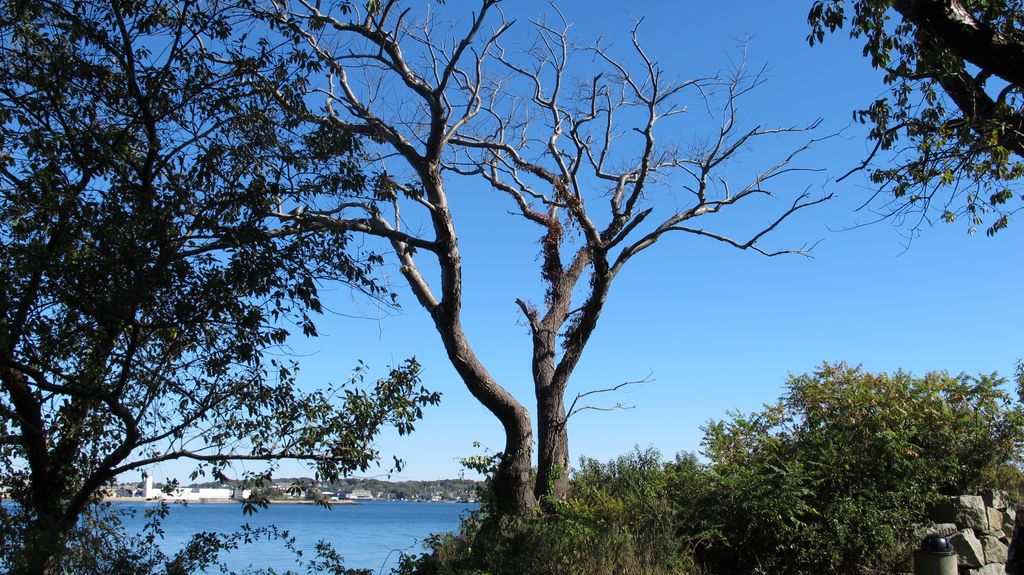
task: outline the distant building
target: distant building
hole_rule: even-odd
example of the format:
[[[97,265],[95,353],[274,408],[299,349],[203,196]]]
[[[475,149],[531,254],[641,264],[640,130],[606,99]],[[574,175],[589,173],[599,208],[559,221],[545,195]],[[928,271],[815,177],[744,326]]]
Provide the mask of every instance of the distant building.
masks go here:
[[[149,474],[143,473],[144,480],[143,495],[146,500],[191,501],[245,499],[250,496],[250,490],[237,490],[230,488],[202,488],[198,487],[184,488],[173,488],[170,492],[154,488],[152,478]]]
[[[350,491],[345,494],[345,499],[354,500],[371,500],[375,498],[372,492],[368,490],[364,489],[355,489]]]

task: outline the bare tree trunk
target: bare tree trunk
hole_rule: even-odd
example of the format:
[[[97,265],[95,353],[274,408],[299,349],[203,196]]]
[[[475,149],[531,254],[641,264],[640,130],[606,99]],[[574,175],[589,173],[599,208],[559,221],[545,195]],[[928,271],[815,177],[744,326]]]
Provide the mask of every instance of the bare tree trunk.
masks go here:
[[[492,479],[494,492],[500,512],[521,516],[525,516],[537,506],[537,500],[530,488],[532,444],[532,430],[528,412],[524,409],[513,418],[510,425],[503,422],[506,439],[505,448],[497,470]]]
[[[538,442],[538,470],[535,491],[537,498],[548,497],[564,501],[568,493],[569,456],[568,445],[567,420],[564,404],[564,392],[553,385],[549,385],[537,394]]]
[[[381,157],[400,156],[416,174],[414,186],[391,180],[392,192],[364,201],[356,198],[328,211],[308,210],[301,219],[330,224],[335,231],[366,233],[391,240],[402,273],[422,307],[430,313],[449,358],[468,390],[501,422],[506,434],[505,450],[493,480],[500,511],[522,515],[534,509],[537,497],[565,498],[569,487],[567,419],[582,408],[565,407],[564,393],[602,311],[612,281],[627,260],[657,243],[664,235],[693,234],[770,256],[804,252],[808,249],[765,251],[757,242],[795,212],[828,199],[811,200],[804,192],[776,219],[742,242],[690,221],[760,195],[772,195],[767,182],[796,170],[788,164],[806,145],[760,173],[747,186],[731,187],[718,168],[757,139],[805,129],[756,127],[742,132],[736,121],[734,100],[760,83],[760,75],[748,78],[740,68],[730,80],[707,78],[672,84],[641,48],[635,27],[631,42],[643,65],[635,75],[597,44],[586,52],[602,67],[588,83],[568,79],[570,54],[575,52],[565,20],[561,29],[538,23],[538,43],[549,50],[526,51],[533,63],[518,65],[497,42],[512,23],[503,21],[481,40],[476,38],[496,0],[481,0],[468,31],[460,37],[437,37],[430,23],[414,26],[396,1],[384,2],[360,23],[337,20],[304,3],[314,14],[284,15],[283,20],[330,70],[327,114],[318,120],[389,145]],[[446,172],[480,176],[515,202],[518,214],[542,227],[544,302],[537,305],[517,299],[533,335],[533,368],[539,433],[538,482],[531,488],[532,435],[529,411],[497,383],[475,355],[461,327],[462,265],[458,239],[442,175]],[[681,94],[689,89],[711,109],[714,94],[724,94],[720,130],[694,158],[683,155],[673,144],[656,146],[655,125],[687,110]],[[353,49],[339,56],[334,43],[319,45],[321,33],[303,29],[303,22],[315,22],[374,50]],[[399,204],[421,209],[433,225],[433,237],[403,230]],[[432,288],[417,267],[416,252],[435,256],[441,281]],[[378,97],[381,74],[392,74],[404,97]],[[667,195],[667,202],[652,201],[654,180]],[[620,133],[620,119],[641,122]],[[406,40],[414,46],[412,61],[402,51]],[[505,70],[491,77],[487,59]],[[580,84],[573,97],[559,87]],[[389,108],[389,104],[406,100],[417,104]],[[620,148],[636,152],[621,158]],[[677,209],[660,214],[666,204]],[[298,216],[280,214],[288,222]]]
[[[492,479],[494,492],[499,511],[510,514],[524,516],[531,512],[537,505],[537,501],[531,489],[530,479],[533,442],[531,421],[529,411],[493,380],[473,352],[466,341],[460,326],[438,329],[452,362],[470,392],[502,423],[506,439],[505,445],[499,465]]]
[[[409,254],[400,246],[396,246],[405,264],[403,271],[421,302],[430,312],[450,360],[471,394],[498,418],[504,429],[506,441],[501,460],[492,480],[499,511],[510,514],[523,516],[531,512],[538,504],[532,492],[530,481],[533,442],[530,412],[506,390],[496,382],[475,354],[462,327],[460,318],[462,285],[461,270],[461,258],[453,225],[446,211],[437,210],[442,215],[435,215],[435,226],[443,248],[438,251],[444,297],[440,302],[434,302]],[[433,189],[444,191],[438,182]],[[434,197],[443,198],[443,193],[437,193]]]

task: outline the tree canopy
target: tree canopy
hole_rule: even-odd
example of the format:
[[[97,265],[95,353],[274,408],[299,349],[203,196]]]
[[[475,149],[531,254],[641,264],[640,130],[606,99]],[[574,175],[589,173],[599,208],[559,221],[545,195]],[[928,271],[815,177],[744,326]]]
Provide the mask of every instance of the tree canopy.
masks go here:
[[[855,114],[856,119],[871,126],[870,137],[875,146],[862,167],[870,167],[870,179],[881,195],[878,208],[884,217],[893,216],[913,229],[936,218],[950,222],[966,219],[971,233],[982,225],[990,236],[1007,226],[1013,214],[1021,210],[1024,199],[1020,180],[1024,174],[1024,71],[1024,4],[1016,0],[816,0],[809,13],[811,45],[823,41],[827,34],[848,25],[850,36],[864,40],[864,54],[875,68],[882,70],[891,92]]]
[[[316,134],[296,135],[274,113],[274,101],[292,85],[282,76],[272,97],[245,72],[262,59],[271,68],[266,44],[245,41],[247,22],[230,2],[92,1],[0,3],[0,437],[0,484],[20,505],[0,508],[5,529],[3,562],[14,572],[56,572],[64,539],[82,512],[117,474],[174,459],[189,459],[216,475],[234,460],[311,460],[325,479],[368,466],[377,455],[371,440],[384,425],[408,433],[424,406],[439,399],[419,386],[418,363],[401,364],[368,391],[359,385],[366,368],[317,390],[299,386],[295,364],[266,355],[284,344],[293,324],[309,335],[317,334],[311,317],[322,310],[316,286],[325,279],[339,280],[374,297],[391,297],[369,275],[375,255],[347,249],[344,235],[281,225],[268,215],[302,194],[288,179],[293,173],[316,174],[319,164],[330,163],[331,176],[319,180],[318,193],[362,187],[357,140],[337,132],[326,147]]]

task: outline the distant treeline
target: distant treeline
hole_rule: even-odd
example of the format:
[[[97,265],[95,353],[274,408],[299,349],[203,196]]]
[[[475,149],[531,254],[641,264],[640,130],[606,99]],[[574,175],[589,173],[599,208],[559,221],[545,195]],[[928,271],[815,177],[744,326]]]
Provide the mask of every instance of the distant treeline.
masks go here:
[[[409,480],[401,481],[391,481],[374,478],[348,478],[333,483],[319,482],[307,477],[289,477],[287,478],[275,478],[262,488],[269,490],[280,490],[279,486],[294,485],[305,491],[315,489],[321,492],[329,491],[340,495],[353,490],[362,489],[372,492],[375,497],[389,499],[418,499],[429,498],[436,495],[446,499],[457,499],[475,496],[481,482],[467,479],[446,479],[422,481]],[[217,487],[223,485],[229,485],[233,487],[243,487],[243,482],[239,480],[229,480],[222,482],[210,482],[193,484],[199,487]]]

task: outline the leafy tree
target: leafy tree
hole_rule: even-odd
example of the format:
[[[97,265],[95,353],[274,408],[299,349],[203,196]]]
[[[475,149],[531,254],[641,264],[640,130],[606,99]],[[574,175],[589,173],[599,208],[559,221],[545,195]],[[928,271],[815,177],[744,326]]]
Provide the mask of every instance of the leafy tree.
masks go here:
[[[908,556],[914,527],[925,519],[927,507],[940,495],[965,494],[987,486],[1005,469],[1019,469],[1024,433],[1024,409],[1004,391],[1006,381],[1000,377],[932,374],[917,378],[904,373],[874,374],[840,364],[826,365],[814,373],[791,377],[781,401],[749,415],[738,414],[706,425],[704,444],[710,481],[701,481],[698,491],[676,501],[684,519],[678,522],[684,539],[701,543],[697,557],[715,573],[862,573],[866,569],[891,570]]]
[[[362,187],[357,140],[337,131],[327,148],[313,134],[291,140],[263,86],[250,82],[244,69],[269,62],[267,44],[246,40],[248,22],[232,3],[152,0],[0,2],[0,484],[18,504],[0,508],[5,532],[1,565],[14,573],[58,573],[69,559],[63,553],[83,513],[117,474],[184,457],[217,476],[232,460],[311,460],[323,478],[366,467],[376,456],[371,439],[386,424],[408,433],[424,406],[439,398],[418,386],[418,364],[409,360],[366,392],[358,385],[364,373],[320,391],[302,391],[293,364],[265,359],[265,351],[284,343],[291,322],[315,336],[311,314],[321,310],[316,288],[322,279],[339,279],[375,297],[389,296],[368,275],[374,256],[348,251],[343,235],[278,224],[268,216],[303,193],[289,184],[290,172],[315,173],[321,164],[330,164],[330,177],[321,180],[318,193]],[[275,85],[276,95],[287,94],[292,85],[284,75]]]
[[[884,215],[907,219],[915,227],[937,216],[949,222],[966,217],[971,233],[982,224],[990,236],[1008,225],[1011,216],[1021,209],[1024,161],[1024,32],[1021,28],[1024,4],[1016,0],[815,0],[810,13],[810,44],[823,41],[825,34],[849,24],[851,37],[864,39],[864,54],[875,68],[883,69],[891,92],[854,116],[870,126],[875,147],[862,167],[867,167],[879,151],[891,151],[893,156],[871,169],[870,180],[891,197],[883,202]]]
[[[616,277],[635,257],[671,236],[698,236],[767,255],[807,252],[807,247],[773,250],[761,242],[793,214],[827,199],[798,191],[778,205],[768,201],[794,171],[793,159],[803,148],[798,145],[741,181],[732,180],[726,166],[751,146],[806,129],[743,125],[737,112],[740,103],[763,79],[742,69],[731,76],[675,82],[642,49],[634,30],[630,53],[619,57],[601,43],[580,49],[568,36],[568,23],[535,22],[533,48],[519,55],[505,52],[501,43],[513,24],[502,19],[496,0],[482,0],[463,26],[445,27],[435,9],[420,11],[394,0],[377,3],[367,12],[347,11],[333,3],[300,0],[278,4],[265,16],[296,49],[285,57],[298,69],[323,72],[304,100],[294,102],[293,114],[313,126],[356,131],[380,142],[381,168],[373,194],[356,195],[349,201],[310,202],[301,213],[280,213],[283,222],[376,236],[390,243],[395,261],[419,304],[429,313],[452,364],[470,392],[500,420],[507,438],[492,482],[503,510],[525,515],[544,497],[565,498],[568,482],[568,419],[586,404],[565,401],[570,379],[598,323]],[[449,193],[448,184],[462,175],[476,177],[498,198],[491,206],[496,214],[511,209],[535,230],[522,249],[535,250],[535,237],[541,243],[538,302],[525,295],[516,301],[529,328],[539,441],[537,480],[531,487],[532,428],[530,410],[497,381],[477,354],[463,324],[463,257],[460,218],[486,219]],[[658,138],[676,129],[688,102],[697,110],[711,110],[712,132],[689,149]],[[757,213],[750,230],[715,226],[709,218],[746,209]],[[479,241],[495,244],[512,241],[493,233]]]

